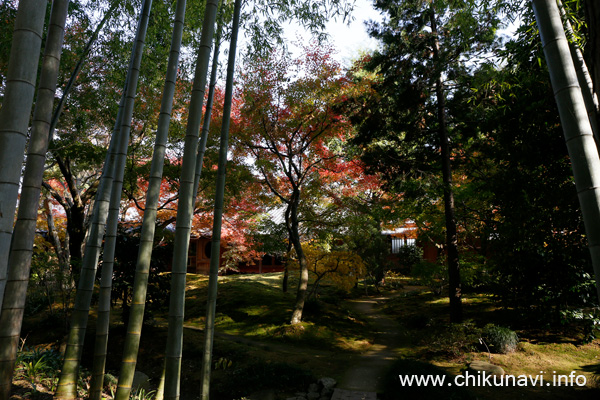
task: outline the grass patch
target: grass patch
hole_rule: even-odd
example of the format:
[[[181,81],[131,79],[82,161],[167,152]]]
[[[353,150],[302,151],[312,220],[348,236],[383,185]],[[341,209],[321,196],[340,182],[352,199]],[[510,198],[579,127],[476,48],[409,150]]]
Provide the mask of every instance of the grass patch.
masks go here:
[[[334,348],[345,351],[361,351],[368,347],[371,339],[371,334],[366,323],[348,309],[340,305],[345,294],[332,287],[324,286],[318,299],[311,299],[306,302],[303,314],[303,323],[293,327],[288,324],[295,301],[295,290],[291,289],[286,294],[281,290],[282,273],[271,273],[259,275],[240,275],[219,277],[219,284],[215,325],[217,332],[259,340],[289,343],[317,348]],[[188,288],[186,303],[186,324],[199,329],[204,328],[208,280],[206,276],[190,275],[188,279]],[[289,287],[294,289],[298,280],[292,275]]]

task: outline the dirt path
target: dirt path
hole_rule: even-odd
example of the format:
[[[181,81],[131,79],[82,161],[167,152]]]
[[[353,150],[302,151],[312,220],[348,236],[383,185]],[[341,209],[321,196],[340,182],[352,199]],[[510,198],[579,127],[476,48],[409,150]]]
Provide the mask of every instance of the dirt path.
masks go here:
[[[407,344],[408,340],[399,324],[391,317],[382,312],[382,305],[388,300],[401,294],[399,291],[391,294],[382,294],[350,301],[348,305],[357,313],[366,317],[374,330],[375,336],[374,343],[369,350],[359,357],[355,364],[348,368],[338,384],[340,388],[359,391],[381,392],[385,375],[398,355],[398,349]]]

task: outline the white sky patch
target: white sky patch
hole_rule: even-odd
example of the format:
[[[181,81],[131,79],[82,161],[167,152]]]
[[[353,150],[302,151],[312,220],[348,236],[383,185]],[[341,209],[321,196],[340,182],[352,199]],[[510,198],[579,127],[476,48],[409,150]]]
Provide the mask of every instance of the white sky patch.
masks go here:
[[[336,21],[333,20],[328,23],[326,31],[330,36],[330,42],[336,50],[335,58],[345,67],[349,67],[356,58],[363,52],[369,52],[377,48],[378,41],[369,37],[365,23],[370,20],[381,21],[382,17],[373,7],[372,0],[356,0],[354,11],[352,13],[353,20],[349,23],[340,19]],[[297,55],[300,50],[298,46],[294,46],[293,43],[306,44],[310,39],[310,34],[298,24],[289,24],[284,31],[292,54]]]

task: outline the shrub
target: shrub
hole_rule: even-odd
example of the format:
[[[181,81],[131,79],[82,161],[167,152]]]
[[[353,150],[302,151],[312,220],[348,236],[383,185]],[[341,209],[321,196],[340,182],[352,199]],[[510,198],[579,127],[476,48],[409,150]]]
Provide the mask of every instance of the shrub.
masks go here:
[[[57,373],[62,363],[62,358],[60,354],[56,349],[52,348],[47,349],[39,347],[37,348],[24,348],[18,352],[15,367],[15,379],[23,379],[29,382],[32,387],[34,396],[38,393],[38,383],[49,388],[54,391],[58,380]]]
[[[513,331],[508,328],[497,326],[493,324],[487,324],[482,331],[482,336],[490,348],[499,353],[505,354],[514,352],[517,348],[518,342],[519,342],[518,335]]]
[[[447,287],[448,283],[448,268],[443,258],[435,264],[424,260],[413,265],[411,272],[412,276],[419,279],[423,285],[428,286],[436,295],[441,295]],[[461,283],[464,289],[471,289],[489,285],[490,277],[482,257],[478,255],[466,255],[460,259],[461,279]]]
[[[589,308],[584,308],[568,309],[560,311],[561,318],[561,322],[563,325],[570,324],[577,326],[582,330],[582,343],[590,343],[598,337],[598,331],[600,328],[600,310],[596,307],[591,307]]]
[[[133,292],[133,287],[136,270],[141,231],[141,225],[130,226],[123,224],[118,226],[112,289],[112,301],[121,300],[123,322],[127,325]],[[169,233],[162,231],[162,235],[156,235],[149,271],[144,322],[150,319],[153,312],[169,304],[170,284],[169,276],[161,273],[168,269],[168,265],[172,252],[172,242]]]
[[[413,276],[420,279],[421,283],[428,287],[437,295],[441,295],[447,285],[447,266],[440,264],[423,261],[414,265],[411,272]]]
[[[116,390],[118,383],[118,378],[113,375],[109,373],[105,373],[104,378],[104,386],[109,393],[113,394],[117,391]]]
[[[450,324],[438,334],[431,339],[431,347],[436,351],[456,358],[461,357],[466,353],[477,350],[476,344],[477,345],[480,335],[480,331],[473,322],[470,321],[459,324]]]
[[[39,348],[25,348],[18,353],[16,365],[18,367],[25,364],[38,366],[37,370],[60,370],[62,363],[62,357],[59,351],[54,348],[44,349],[46,348],[37,347]]]
[[[349,251],[343,250],[331,250],[310,242],[303,244],[303,248],[307,263],[309,273],[314,277],[314,281],[310,290],[307,296],[309,298],[317,293],[320,284],[325,283],[333,285],[335,287],[348,293],[356,286],[357,282],[365,276],[366,272],[366,265],[359,255]],[[289,267],[293,270],[300,270],[299,261],[294,258],[295,250],[290,253],[290,260]]]
[[[406,269],[410,271],[415,265],[423,261],[423,249],[415,245],[407,245],[399,248],[396,256],[398,260],[398,264],[402,270]]]

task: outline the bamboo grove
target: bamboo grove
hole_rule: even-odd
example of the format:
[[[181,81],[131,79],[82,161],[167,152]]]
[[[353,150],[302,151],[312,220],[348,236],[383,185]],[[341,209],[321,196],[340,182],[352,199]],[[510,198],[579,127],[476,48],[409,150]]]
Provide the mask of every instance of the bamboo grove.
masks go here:
[[[9,398],[12,372],[17,350],[31,258],[44,161],[48,146],[55,91],[65,24],[69,2],[61,0],[53,3],[38,95],[24,181],[20,194],[19,216],[13,230],[24,242],[11,244],[12,223],[19,187],[20,160],[16,154],[24,150],[29,120],[27,111],[33,103],[37,65],[28,61],[36,58],[41,42],[46,2],[26,1],[19,2],[6,91],[2,111],[3,150],[2,209],[3,254],[11,253],[13,258],[3,257],[1,272],[2,292],[6,294],[2,315],[2,371],[1,398]],[[65,359],[56,394],[57,398],[77,398],[77,378],[99,256],[103,253],[102,271],[93,373],[90,397],[101,398],[109,319],[112,270],[116,232],[131,123],[152,0],[142,2],[127,75],[98,189],[83,257]],[[195,159],[205,151],[198,144],[209,61],[214,41],[216,20],[220,25],[232,22],[227,94],[231,102],[237,35],[242,5],[240,0],[234,4],[209,1],[204,5],[204,16],[189,110],[182,171],[179,208],[174,257],[170,319],[165,366],[165,397],[178,399],[183,321],[183,303],[191,216],[197,183],[196,174],[201,172]],[[138,258],[132,315],[117,392],[117,398],[129,398],[143,317],[149,261],[151,257],[157,203],[177,75],[184,24],[186,0],[177,1],[169,59],[144,217],[142,243],[151,243],[141,247]],[[281,5],[279,11],[288,18],[303,14],[304,23],[323,25],[324,15],[344,14],[346,4],[315,4],[317,12],[307,13],[296,3]],[[224,173],[227,150],[228,127],[224,122],[220,173],[222,185],[217,190],[216,216],[222,213]],[[215,217],[214,243],[219,246],[219,218]],[[209,371],[208,367],[202,397],[208,398]],[[112,7],[98,26],[99,30],[116,7]],[[208,343],[206,361],[210,365],[211,347]],[[213,60],[216,72],[218,49]],[[207,333],[207,343],[211,340],[210,329]]]

